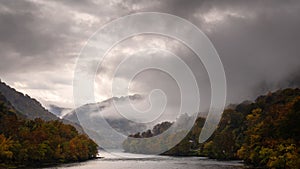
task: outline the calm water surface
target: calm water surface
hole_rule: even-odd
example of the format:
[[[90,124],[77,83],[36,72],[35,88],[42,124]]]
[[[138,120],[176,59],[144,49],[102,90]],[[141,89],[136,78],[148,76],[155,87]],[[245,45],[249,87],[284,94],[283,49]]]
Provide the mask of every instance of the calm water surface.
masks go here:
[[[88,161],[80,163],[67,164],[54,167],[46,168],[49,169],[244,169],[243,164],[237,161],[227,161],[225,162],[212,160],[204,158],[198,157],[177,157],[159,156],[155,156],[139,155],[117,152],[113,153],[113,154],[101,152],[100,156],[105,158]]]

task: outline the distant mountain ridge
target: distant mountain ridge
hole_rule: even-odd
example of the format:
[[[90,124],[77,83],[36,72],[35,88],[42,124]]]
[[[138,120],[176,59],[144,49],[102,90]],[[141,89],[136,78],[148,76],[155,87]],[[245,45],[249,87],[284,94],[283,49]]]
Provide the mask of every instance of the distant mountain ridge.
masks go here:
[[[49,112],[50,112],[60,118],[63,118],[63,116],[70,112],[71,110],[72,112],[72,108],[68,108],[60,107],[56,105],[50,104],[48,107]]]
[[[80,124],[80,121],[77,116],[76,113],[85,113],[87,114],[92,112],[96,112],[102,114],[108,123],[115,129],[119,132],[123,133],[127,135],[134,133],[141,130],[142,129],[146,129],[146,126],[141,124],[135,123],[121,116],[116,110],[112,109],[113,105],[113,101],[118,102],[122,102],[128,98],[132,101],[142,100],[143,96],[138,94],[134,94],[134,95],[123,96],[119,97],[113,97],[108,99],[101,102],[93,103],[89,103],[79,107],[62,116],[62,119],[64,119]],[[64,110],[66,109],[64,108],[58,107],[60,108],[57,109]],[[58,114],[62,114],[60,113],[58,112]]]
[[[93,103],[89,103],[76,108],[71,110],[61,107],[53,105],[52,104],[51,109],[49,104],[49,109],[51,112],[64,120],[70,121],[76,124],[80,124],[84,129],[85,134],[86,133],[100,145],[104,148],[115,149],[122,149],[121,145],[122,141],[120,141],[120,135],[111,134],[115,132],[125,135],[124,136],[144,130],[148,127],[145,124],[139,123],[129,120],[125,118],[115,110],[114,104],[113,102],[124,104],[129,104],[125,101],[128,99],[136,103],[139,103],[144,100],[144,96],[137,94],[119,97],[112,97],[108,99],[101,102]],[[109,128],[104,124],[108,123],[111,128]],[[62,111],[69,111],[68,114]],[[94,115],[96,116],[89,116]]]

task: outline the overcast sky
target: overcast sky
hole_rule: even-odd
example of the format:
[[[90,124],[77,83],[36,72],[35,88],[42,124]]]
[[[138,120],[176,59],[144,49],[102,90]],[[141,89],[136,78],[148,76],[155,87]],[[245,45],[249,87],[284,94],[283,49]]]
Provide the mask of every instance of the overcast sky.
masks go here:
[[[238,1],[232,0],[136,0],[99,0],[76,1],[66,0],[62,1],[22,0],[0,0],[0,78],[9,85],[41,101],[44,106],[51,104],[68,107],[73,107],[72,82],[76,59],[90,36],[102,26],[112,20],[132,13],[148,11],[169,13],[187,19],[201,29],[209,38],[215,47],[223,63],[227,79],[228,87],[227,103],[234,103],[253,98],[268,91],[280,88],[299,85],[300,57],[300,0],[242,0]],[[201,96],[209,97],[209,83],[206,71],[200,62],[194,61],[195,56],[189,49],[174,39],[153,35],[140,35],[129,39],[118,45],[108,54],[106,64],[96,77],[96,96],[98,101],[104,100],[110,97],[108,90],[112,73],[115,67],[123,57],[132,54],[137,50],[149,47],[158,48],[169,50],[181,56],[191,67],[196,73],[197,80],[200,84],[200,92],[205,93]],[[172,104],[178,104],[178,89],[173,80],[161,72],[151,71],[136,79],[137,83],[133,86],[132,93],[150,91],[154,86],[163,89],[170,95]],[[166,58],[163,53],[154,53],[154,55],[160,55],[162,59]],[[143,61],[147,60],[149,56],[145,53]],[[167,30],[173,27],[166,27]]]

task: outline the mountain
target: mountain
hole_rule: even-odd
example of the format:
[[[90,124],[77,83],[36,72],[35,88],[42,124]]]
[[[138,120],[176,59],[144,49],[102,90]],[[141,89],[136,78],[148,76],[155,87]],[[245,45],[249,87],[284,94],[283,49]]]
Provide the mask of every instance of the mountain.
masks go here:
[[[12,105],[17,111],[18,113],[19,114],[27,118],[32,120],[36,118],[40,118],[46,121],[56,120],[60,119],[55,115],[51,113],[47,110],[36,100],[27,95],[22,94],[24,93],[19,92],[13,88],[12,88],[0,80],[0,92]],[[62,120],[63,123],[73,125],[78,131],[82,133],[84,131],[83,130],[80,125],[77,124],[67,120]]]
[[[85,130],[86,133],[92,138],[100,145],[104,148],[121,148],[121,145],[124,140],[130,134],[147,129],[144,124],[134,122],[125,118],[121,115],[118,112],[115,108],[113,102],[116,102],[120,104],[129,104],[124,100],[129,99],[134,103],[141,104],[145,99],[140,95],[136,94],[134,95],[119,97],[113,97],[102,102],[86,104],[75,109],[71,111],[62,117],[62,119],[68,120],[81,125]],[[62,107],[60,110],[64,110]]]
[[[69,108],[60,107],[52,104],[48,106],[48,110],[55,115],[60,118],[62,118],[64,116],[68,113],[72,111],[72,110],[73,109]]]
[[[58,118],[54,115],[48,111],[36,100],[27,95],[22,94],[24,93],[19,92],[7,85],[3,82],[0,79],[0,91],[6,98],[18,111],[23,113],[28,119],[31,119],[40,118],[47,121],[52,120],[57,120]]]
[[[113,97],[101,102],[96,103],[92,103],[86,104],[71,111],[63,116],[61,117],[64,119],[80,124],[80,121],[76,113],[80,112],[86,114],[95,113],[99,115],[101,114],[108,123],[115,129],[119,132],[123,133],[123,134],[127,135],[146,129],[146,125],[136,123],[127,119],[120,115],[114,107],[113,102],[121,103],[121,104],[128,98],[132,101],[142,101],[143,97],[142,96],[138,94],[137,94],[132,95],[119,97]],[[68,110],[65,108],[59,108],[59,110]]]
[[[27,119],[19,115],[19,113],[7,99],[0,92],[0,168],[16,168],[39,167],[61,163],[74,162],[82,161],[96,158],[98,153],[97,144],[84,134],[80,134],[73,126],[64,124],[60,120],[51,121],[47,121],[37,118],[33,120]]]

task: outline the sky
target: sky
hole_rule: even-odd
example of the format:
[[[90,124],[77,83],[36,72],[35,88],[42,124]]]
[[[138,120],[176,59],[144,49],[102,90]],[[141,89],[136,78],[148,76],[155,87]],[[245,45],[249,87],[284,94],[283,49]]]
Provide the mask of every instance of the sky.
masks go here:
[[[281,88],[300,86],[300,45],[300,0],[242,0],[238,1],[232,0],[146,0],[88,0],[84,1],[58,0],[49,1],[37,0],[0,0],[0,79],[20,91],[38,100],[46,107],[50,104],[66,107],[73,107],[73,78],[76,61],[82,49],[87,43],[90,37],[100,28],[111,21],[123,16],[140,12],[160,12],[179,16],[191,22],[206,34],[216,49],[224,66],[227,82],[227,104],[241,102],[245,100],[252,100],[259,95]],[[192,69],[200,86],[201,104],[203,111],[207,110],[210,97],[209,79],[205,68],[190,49],[174,39],[157,35],[139,35],[130,38],[115,46],[107,55],[103,65],[95,77],[95,89],[97,102],[111,97],[109,89],[115,68],[125,56],[132,55],[144,48],[157,48],[170,51],[181,57]],[[150,70],[136,77],[134,82],[130,87],[130,93],[148,93],[154,88],[159,88],[165,91],[171,105],[176,106],[180,101],[180,95],[178,87],[172,78],[160,71]],[[151,56],[157,56],[173,65],[169,55],[161,51],[153,51],[146,53],[140,53],[141,57],[133,63],[137,64],[151,60]],[[172,29],[171,26],[164,29]]]

